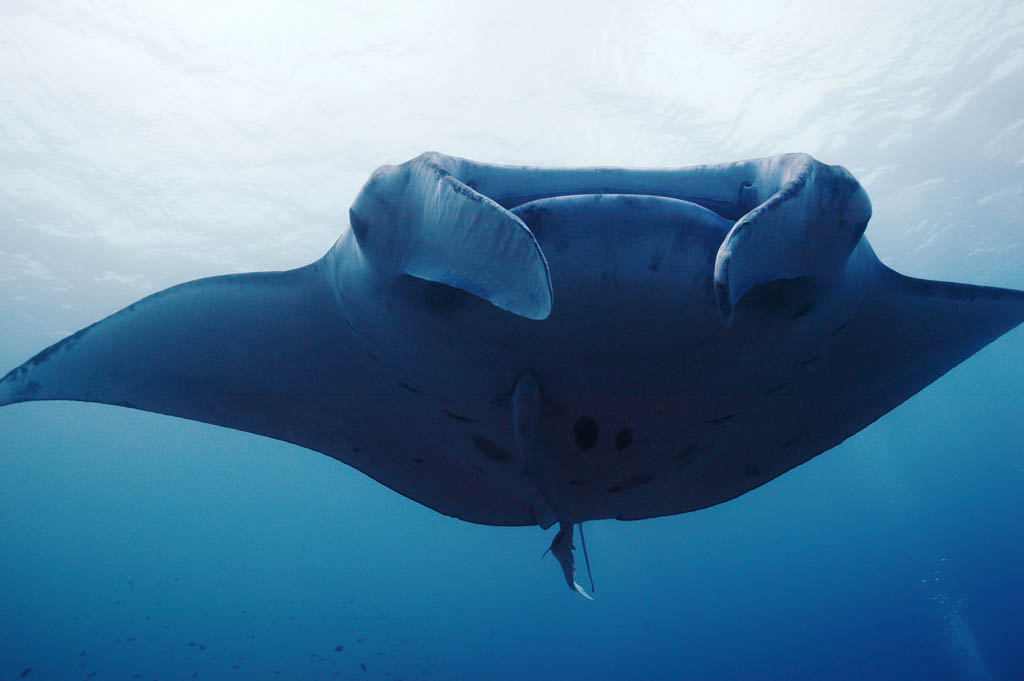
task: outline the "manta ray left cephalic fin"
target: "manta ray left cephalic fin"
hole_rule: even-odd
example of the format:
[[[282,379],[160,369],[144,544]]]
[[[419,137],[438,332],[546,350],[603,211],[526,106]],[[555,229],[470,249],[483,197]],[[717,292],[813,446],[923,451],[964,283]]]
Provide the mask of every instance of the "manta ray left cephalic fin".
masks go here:
[[[357,196],[350,210],[350,224],[363,255],[371,265],[380,270],[409,275],[463,289],[503,309],[533,320],[545,319],[551,312],[552,290],[547,262],[531,231],[519,218],[490,198],[474,190],[457,177],[458,167],[449,156],[427,153],[403,164],[382,166],[375,171]]]

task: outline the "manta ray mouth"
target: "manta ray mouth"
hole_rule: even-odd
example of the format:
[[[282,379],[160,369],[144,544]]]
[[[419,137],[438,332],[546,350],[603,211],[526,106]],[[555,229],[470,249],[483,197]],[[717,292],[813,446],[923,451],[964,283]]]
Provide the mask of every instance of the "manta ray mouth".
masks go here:
[[[736,201],[727,201],[701,196],[697,193],[689,194],[683,187],[678,194],[655,194],[643,192],[626,192],[611,190],[574,193],[544,193],[532,196],[505,197],[498,201],[499,205],[515,212],[529,204],[537,203],[546,200],[587,196],[594,197],[631,197],[676,200],[702,207],[729,221],[734,222],[742,217],[755,207],[752,182],[743,185],[743,195]]]

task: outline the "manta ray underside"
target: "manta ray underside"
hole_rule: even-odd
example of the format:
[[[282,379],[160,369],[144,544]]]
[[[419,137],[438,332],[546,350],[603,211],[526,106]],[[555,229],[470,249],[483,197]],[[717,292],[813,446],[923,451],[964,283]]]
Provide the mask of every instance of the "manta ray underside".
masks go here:
[[[375,171],[350,209],[350,224],[324,258],[297,270],[222,276],[188,282],[147,297],[44,350],[0,380],[0,405],[36,400],[79,400],[112,404],[202,421],[295,443],[343,461],[411,499],[447,515],[484,524],[561,526],[552,549],[573,589],[572,526],[594,518],[638,519],[697,510],[739,496],[836,445],[883,415],[1024,319],[1024,291],[909,279],[880,264],[863,235],[871,210],[865,191],[847,171],[800,154],[672,170],[560,169],[496,166],[430,153]]]

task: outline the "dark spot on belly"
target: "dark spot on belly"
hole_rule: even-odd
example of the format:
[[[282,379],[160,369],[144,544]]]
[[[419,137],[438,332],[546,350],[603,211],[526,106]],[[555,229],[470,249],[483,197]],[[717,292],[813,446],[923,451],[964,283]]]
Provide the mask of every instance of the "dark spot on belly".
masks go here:
[[[776,386],[767,390],[762,393],[765,395],[770,395],[775,393],[779,391],[788,385],[788,382],[782,382]]]
[[[416,388],[415,388],[403,381],[401,381],[396,384],[400,387],[410,392],[417,394],[422,394],[422,391]]]
[[[596,421],[592,418],[588,416],[580,416],[574,424],[573,431],[575,442],[578,448],[583,451],[587,451],[595,446],[599,438],[599,427]]]
[[[655,477],[654,473],[650,472],[644,472],[631,475],[625,482],[624,486],[628,488],[645,485],[653,481]]]
[[[568,481],[568,484],[575,487],[580,487],[585,485],[586,481],[575,479]]]
[[[816,354],[808,359],[801,362],[801,366],[807,366],[816,362],[821,359],[821,354]]]
[[[650,472],[644,472],[631,475],[626,481],[619,485],[615,485],[607,489],[608,493],[614,494],[650,483],[655,477],[654,473]]]
[[[481,436],[473,436],[473,445],[488,459],[498,463],[508,464],[514,461],[513,455],[499,445]]]
[[[625,427],[617,433],[615,440],[615,446],[618,451],[621,451],[630,446],[633,439],[633,429],[630,427]]]
[[[814,306],[813,304],[805,304],[800,307],[794,311],[790,318],[790,319],[795,320],[800,318],[806,315]]]
[[[746,464],[744,467],[744,473],[747,475],[752,477],[760,474],[760,469],[756,466],[752,464]]]
[[[695,459],[696,452],[699,446],[699,442],[695,442],[680,450],[672,459],[682,466],[690,465]]]
[[[447,409],[442,409],[443,413],[453,419],[461,422],[465,422],[474,423],[478,421],[476,419],[458,414]]]
[[[739,412],[734,412],[730,414],[708,420],[706,423],[713,424],[720,424],[728,422],[734,418],[739,415]]]
[[[661,263],[663,259],[663,254],[660,252],[656,252],[651,258],[648,265],[648,270],[651,272],[656,272],[660,269]]]
[[[424,463],[424,459],[421,457],[412,457],[412,461],[417,464],[421,464]]]
[[[848,323],[848,320],[834,330],[828,335],[832,336],[835,335],[839,333],[846,328],[849,322]]]

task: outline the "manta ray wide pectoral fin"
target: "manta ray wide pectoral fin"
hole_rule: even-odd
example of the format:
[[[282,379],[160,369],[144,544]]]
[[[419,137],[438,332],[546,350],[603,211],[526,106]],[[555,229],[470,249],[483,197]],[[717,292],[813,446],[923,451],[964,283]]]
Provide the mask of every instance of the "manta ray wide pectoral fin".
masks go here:
[[[272,437],[322,451],[335,451],[348,435],[342,418],[345,405],[358,402],[366,380],[352,354],[333,296],[321,280],[317,263],[297,270],[220,276],[185,283],[151,295],[51,346],[0,379],[0,405],[37,400],[75,400],[118,405],[205,422]]]
[[[759,161],[757,179],[750,187],[760,203],[733,226],[717,253],[714,274],[715,299],[721,319],[726,326],[732,326],[734,306],[746,292],[757,285],[776,280],[803,277],[826,279],[839,274],[860,239],[871,216],[871,205],[865,191],[852,175],[842,167],[822,164],[806,154],[791,154]]]
[[[850,316],[828,332],[821,345],[822,352],[801,379],[803,387],[801,418],[805,437],[823,451],[866,426],[901,404],[994,340],[1024,322],[1024,291],[913,278],[898,273],[881,264],[864,240],[850,261],[864,270],[865,289],[860,305]],[[837,434],[833,424],[843,424]]]
[[[1024,321],[1024,291],[1000,288],[912,278],[881,266],[877,282],[865,299],[863,317],[873,323],[870,328],[859,322],[866,356],[874,358],[876,373],[904,383],[902,399],[910,396]],[[855,357],[854,364],[863,360]]]
[[[491,199],[462,182],[452,171],[457,170],[446,156],[428,153],[397,166],[384,166],[375,171],[350,208],[350,220],[354,235],[367,261],[379,270],[409,275],[459,288],[487,300],[498,307],[530,319],[544,319],[549,315],[552,303],[550,274],[543,254],[531,231],[520,219]]]

